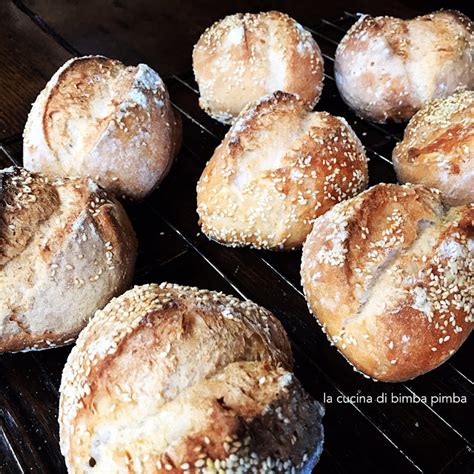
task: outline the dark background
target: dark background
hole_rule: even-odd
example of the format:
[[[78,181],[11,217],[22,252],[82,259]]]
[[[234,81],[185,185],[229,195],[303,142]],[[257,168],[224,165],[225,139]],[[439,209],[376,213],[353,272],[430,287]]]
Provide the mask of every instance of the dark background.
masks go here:
[[[328,342],[306,308],[299,281],[300,252],[276,253],[243,249],[229,249],[207,240],[199,231],[195,209],[195,184],[207,160],[227,129],[206,116],[197,105],[198,96],[191,70],[191,48],[207,25],[229,13],[275,9],[288,13],[312,31],[324,54],[326,78],[322,98],[315,108],[346,117],[366,147],[370,159],[369,170],[371,183],[396,181],[390,159],[392,149],[403,132],[403,125],[380,126],[360,120],[342,103],[333,81],[332,60],[337,44],[355,19],[354,13],[390,14],[406,18],[441,8],[457,8],[472,16],[467,2],[428,2],[401,0],[351,2],[342,0],[310,1],[147,1],[103,0],[81,1],[26,0],[20,1],[0,0],[0,167],[21,163],[21,135],[31,103],[57,68],[73,55],[101,53],[129,63],[146,62],[165,78],[174,105],[183,117],[184,143],[179,158],[161,188],[143,203],[125,203],[141,244],[134,283],[169,281],[223,291],[249,298],[273,311],[284,325],[291,339],[296,361],[295,371],[307,390],[320,401],[325,396],[362,395],[375,397],[383,393],[407,396],[449,394],[465,395],[470,401],[466,404],[443,403],[431,407],[429,403],[379,404],[349,403],[328,405],[325,419],[326,443],[317,471],[323,473],[414,473],[419,472],[474,473],[473,439],[474,431],[472,398],[474,374],[472,341],[468,342],[442,367],[413,381],[400,384],[375,383],[357,375]],[[57,407],[60,376],[69,348],[33,353],[0,355],[0,472],[65,472],[58,446]]]

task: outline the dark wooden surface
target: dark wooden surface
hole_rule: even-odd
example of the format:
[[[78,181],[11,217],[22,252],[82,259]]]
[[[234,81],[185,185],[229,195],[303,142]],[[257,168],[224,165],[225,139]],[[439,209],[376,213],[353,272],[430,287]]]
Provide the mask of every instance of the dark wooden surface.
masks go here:
[[[296,371],[304,386],[316,397],[360,394],[375,397],[380,394],[415,395],[457,394],[468,397],[468,404],[390,403],[334,403],[326,406],[326,444],[317,472],[325,473],[408,473],[417,472],[474,473],[473,366],[473,344],[469,340],[450,361],[431,373],[403,384],[385,384],[372,382],[355,373],[328,342],[307,310],[299,282],[299,252],[277,253],[225,248],[207,240],[199,231],[195,209],[195,184],[205,164],[227,129],[199,110],[190,61],[192,46],[202,31],[215,20],[231,12],[276,9],[290,13],[312,31],[324,54],[326,66],[325,89],[317,108],[347,117],[366,147],[370,158],[370,183],[395,181],[389,157],[403,127],[393,125],[379,126],[357,119],[344,105],[338,95],[332,76],[333,55],[338,42],[356,17],[343,11],[394,14],[407,17],[442,7],[463,7],[461,2],[431,3],[403,0],[386,2],[334,0],[329,2],[299,1],[174,2],[109,0],[76,1],[31,0],[15,1],[1,0],[0,8],[0,167],[21,163],[21,133],[31,103],[54,71],[71,55],[95,53],[107,54],[132,64],[145,60],[165,77],[174,105],[183,115],[184,144],[178,160],[160,189],[142,204],[126,204],[139,238],[140,248],[135,283],[167,281],[219,290],[249,298],[273,311],[283,323],[291,338],[296,361]],[[60,376],[69,348],[0,356],[0,472],[56,473],[66,471],[58,447],[57,405]]]

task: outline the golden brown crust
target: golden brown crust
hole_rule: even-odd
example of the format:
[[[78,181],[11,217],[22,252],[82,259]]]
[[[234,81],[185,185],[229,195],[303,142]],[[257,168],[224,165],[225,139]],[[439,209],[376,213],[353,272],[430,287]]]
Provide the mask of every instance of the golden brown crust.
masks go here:
[[[287,15],[276,11],[254,14],[237,14],[228,16],[214,24],[203,33],[193,51],[193,68],[200,92],[200,106],[214,118],[225,123],[231,123],[246,105],[265,95],[281,90],[296,94],[312,108],[317,102],[322,91],[323,71],[323,60],[318,46],[309,32]]]
[[[244,109],[219,146],[205,168],[197,186],[197,208],[203,232],[211,238],[228,245],[250,245],[258,248],[289,249],[302,245],[315,219],[341,200],[351,197],[365,188],[367,183],[367,161],[363,147],[348,124],[342,119],[323,112],[310,112],[304,103],[291,94],[278,91],[272,95],[264,97]]]
[[[315,226],[304,246],[302,264],[302,280],[308,304],[330,339],[350,362],[360,371],[376,379],[386,381],[399,381],[412,378],[435,368],[452,355],[469,335],[473,326],[472,313],[473,255],[474,237],[473,226],[474,210],[472,206],[444,209],[439,194],[420,186],[382,185],[372,188],[353,199],[338,205],[315,222]]]
[[[41,177],[36,179],[19,168],[10,168],[0,173],[0,268],[13,258],[22,252],[34,233],[37,226],[50,217],[57,209],[59,205],[59,199],[56,189]]]
[[[407,20],[390,17],[372,17],[364,14],[352,27],[338,46],[335,59],[335,76],[337,85],[343,99],[362,117],[381,122],[388,120],[401,121],[407,120],[429,100],[451,94],[460,86],[470,88],[474,87],[472,49],[474,45],[473,27],[470,19],[457,11],[441,11]]]
[[[474,202],[474,91],[459,91],[444,99],[437,99],[431,102],[413,116],[405,130],[403,140],[396,146],[393,152],[393,161],[398,179],[402,182],[409,182],[421,184],[439,189],[442,193],[445,201],[452,205],[458,205]]]
[[[125,68],[120,62],[103,57],[82,57],[71,63],[69,67],[62,69],[51,89],[44,107],[43,122],[44,132],[46,141],[52,152],[58,155],[63,152],[64,140],[69,147],[94,146],[97,136],[104,132],[112,116],[123,101],[128,90],[132,87],[133,77],[133,68]],[[93,120],[84,124],[84,133],[79,137],[72,135],[69,130],[70,120],[73,115],[81,117],[91,115]],[[106,97],[108,87],[114,91],[110,103],[97,104],[97,109],[92,112],[89,110],[91,106],[89,98],[97,94]]]
[[[270,468],[267,458],[276,466],[314,465],[321,451],[322,433],[320,422],[322,407],[308,397],[291,374],[292,359],[290,347],[283,328],[272,314],[248,301],[244,302],[219,293],[167,284],[136,287],[113,301],[95,316],[81,335],[66,364],[61,385],[60,418],[61,448],[70,470],[88,472],[91,458],[94,472],[105,472],[113,467],[114,472],[138,472],[140,468],[148,472],[207,472],[210,468],[232,467],[239,463],[259,467],[265,472]],[[290,430],[293,441],[287,440]]]
[[[49,180],[42,175],[32,173],[20,168],[11,168],[0,172],[0,180],[3,184],[0,190],[0,221],[2,229],[9,228],[7,239],[2,231],[1,249],[2,261],[0,268],[0,352],[47,348],[71,342],[96,310],[106,304],[112,296],[125,290],[130,283],[133,273],[137,244],[133,230],[124,210],[118,202],[89,180],[77,178],[69,178]]]
[[[136,67],[127,67],[118,61],[99,56],[89,56],[70,60],[58,70],[35,101],[26,124],[24,135],[24,157],[25,167],[53,176],[57,175],[90,177],[109,191],[139,199],[151,192],[161,181],[169,169],[180,144],[180,126],[170,102],[167,90],[159,75],[146,65],[141,64]]]

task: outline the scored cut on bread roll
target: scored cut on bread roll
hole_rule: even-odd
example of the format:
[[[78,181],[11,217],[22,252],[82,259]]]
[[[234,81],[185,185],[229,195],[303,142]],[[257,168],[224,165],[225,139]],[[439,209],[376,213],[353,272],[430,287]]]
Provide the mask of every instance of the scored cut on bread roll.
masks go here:
[[[463,343],[472,331],[474,319],[472,288],[474,284],[474,205],[446,208],[438,191],[415,185],[378,184],[352,199],[339,204],[317,220],[303,248],[301,275],[305,294],[310,308],[330,340],[356,369],[375,379],[392,382],[407,380],[434,369],[448,359]]]
[[[444,99],[436,99],[415,114],[405,129],[403,140],[397,144],[393,152],[393,163],[399,181],[421,184],[439,189],[442,193],[444,201],[452,205],[459,205],[474,202],[474,91],[459,91]]]
[[[203,232],[212,239],[231,246],[250,245],[257,248],[289,249],[301,246],[312,227],[314,219],[342,200],[355,195],[367,187],[367,159],[362,144],[345,120],[325,112],[312,112],[295,95],[278,91],[272,95],[264,97],[244,109],[208,162],[197,185],[197,208]]]
[[[87,56],[70,59],[56,72],[40,94],[33,105],[24,130],[24,166],[34,171],[39,171],[49,176],[76,176],[89,177],[109,191],[140,200],[157,187],[169,170],[180,145],[181,131],[179,118],[172,109],[167,90],[158,73],[143,63],[133,67],[128,67],[118,61],[99,56]]]
[[[254,14],[236,14],[228,16],[209,27],[201,36],[193,51],[193,69],[200,93],[199,105],[212,117],[224,123],[231,123],[246,105],[263,96],[279,90],[295,93],[312,108],[317,102],[321,94],[323,83],[323,60],[319,47],[309,32],[288,15],[275,11]]]
[[[271,313],[249,301],[243,301],[215,292],[163,283],[136,287],[113,300],[95,316],[81,334],[69,357],[62,376],[59,415],[61,447],[69,472],[127,472],[131,473],[146,472],[297,472],[311,472],[321,453],[323,440],[322,417],[325,411],[303,389],[292,373],[292,354],[284,329]]]
[[[137,247],[136,239],[130,221],[121,205],[89,179],[69,178],[50,180],[43,176],[20,168],[8,168],[0,171],[0,352],[48,348],[68,343],[74,339],[96,310],[104,306],[111,298],[127,289],[132,280]]]
[[[337,86],[344,101],[361,117],[380,122],[388,120],[401,121],[407,120],[429,100],[450,95],[459,87],[474,88],[474,57],[472,53],[474,46],[473,24],[469,18],[457,11],[445,10],[407,20],[385,16],[375,18],[368,15],[361,16],[344,37],[337,48],[335,58],[335,77]]]

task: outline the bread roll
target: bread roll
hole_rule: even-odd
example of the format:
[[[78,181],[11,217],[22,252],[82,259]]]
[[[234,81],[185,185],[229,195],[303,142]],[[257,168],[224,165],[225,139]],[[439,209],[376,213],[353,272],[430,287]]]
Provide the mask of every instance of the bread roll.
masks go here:
[[[197,186],[197,208],[203,232],[211,238],[231,246],[250,245],[257,248],[290,249],[302,245],[313,224],[314,219],[342,200],[355,195],[367,186],[367,159],[361,143],[345,120],[323,112],[310,112],[302,101],[290,93],[277,92],[248,106],[240,115],[206,166]]]
[[[312,108],[318,101],[322,90],[323,80],[323,61],[319,47],[309,32],[287,15],[276,11],[254,14],[237,14],[229,16],[215,23],[203,33],[193,51],[193,66],[200,93],[200,105],[212,117],[224,123],[231,123],[247,104],[256,100],[262,96],[280,90],[295,93]]]
[[[122,206],[91,181],[87,179],[58,179],[50,181],[41,175],[32,173],[20,168],[10,168],[0,171],[0,352],[48,348],[71,342],[98,308],[102,307],[115,295],[124,291],[131,282],[134,267],[137,244],[132,227]]]
[[[335,77],[337,85],[343,99],[359,116],[382,123],[389,119],[399,122],[408,119],[429,100],[448,96],[460,86],[474,89],[474,57],[472,53],[474,46],[473,24],[468,18],[459,12],[445,10],[407,20],[390,17],[372,17],[364,14],[348,32],[337,48],[335,59]]]
[[[403,140],[396,146],[393,152],[393,161],[398,178],[402,182],[409,182],[422,184],[439,189],[442,193],[444,199],[451,205],[459,205],[474,202],[474,91],[459,91],[447,98],[434,100],[417,113],[410,121],[405,131]]]
[[[24,167],[49,175],[90,177],[109,191],[137,199],[143,198],[157,186],[168,172],[180,141],[180,124],[174,114],[166,88],[159,75],[146,65],[140,64],[136,67],[127,67],[118,61],[99,56],[88,56],[69,60],[54,75],[33,104],[24,132]]]
[[[439,192],[421,186],[409,185],[380,184],[352,199],[339,204],[317,220],[304,246],[301,269],[303,286],[309,306],[331,341],[356,369],[371,377],[382,381],[395,382],[413,378],[437,367],[449,358],[462,344],[471,332],[474,320],[473,302],[474,268],[474,205],[448,208],[443,206]]]
[[[286,335],[278,320],[269,312],[248,301],[243,301],[214,292],[164,283],[137,287],[110,302],[104,309],[98,312],[80,336],[68,359],[62,376],[59,415],[61,447],[69,472],[93,473],[242,472],[310,472],[321,452],[323,440],[322,418],[324,411],[320,404],[309,397],[292,374],[292,354]]]

